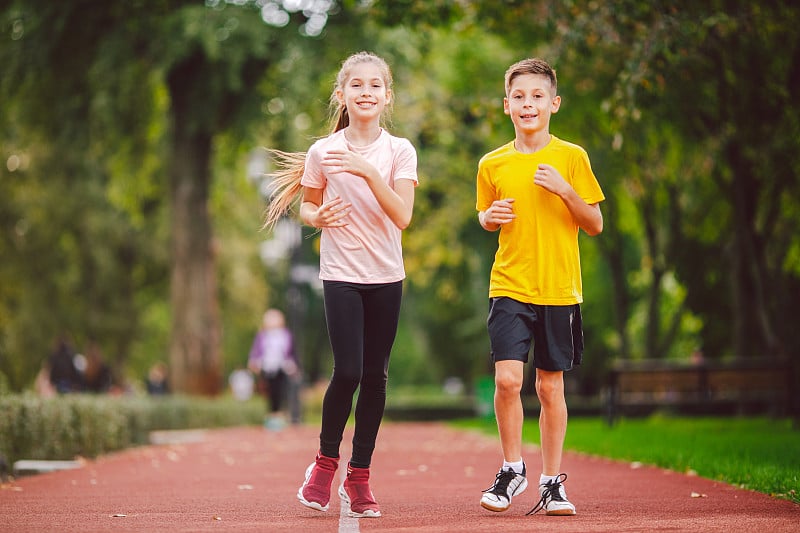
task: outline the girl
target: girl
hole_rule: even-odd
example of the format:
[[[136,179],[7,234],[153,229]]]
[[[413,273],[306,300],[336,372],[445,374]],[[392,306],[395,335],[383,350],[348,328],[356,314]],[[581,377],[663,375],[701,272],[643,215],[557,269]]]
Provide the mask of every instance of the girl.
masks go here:
[[[252,373],[258,376],[267,399],[268,414],[265,418],[264,424],[267,429],[274,430],[281,430],[285,424],[283,409],[289,379],[293,379],[298,370],[291,331],[286,327],[284,314],[280,310],[272,308],[267,310],[263,315],[262,326],[254,339],[248,358],[248,367]]]
[[[384,410],[389,359],[398,324],[404,273],[400,232],[409,225],[412,215],[415,188],[418,182],[416,151],[408,140],[392,136],[380,126],[383,113],[392,107],[392,75],[385,61],[372,53],[360,52],[345,60],[337,76],[331,99],[334,127],[330,135],[315,142],[305,155],[276,152],[283,168],[273,175],[276,188],[264,224],[269,226],[285,213],[302,190],[300,217],[305,224],[321,229],[320,277],[323,281],[326,322],[334,359],[333,373],[323,401],[319,450],[315,461],[306,470],[305,480],[296,496],[306,507],[328,511],[331,486],[339,462],[339,447],[357,388],[359,393],[355,411],[355,428],[346,480],[339,488],[339,496],[348,504],[350,517],[380,517],[380,510],[369,485],[371,459]]]

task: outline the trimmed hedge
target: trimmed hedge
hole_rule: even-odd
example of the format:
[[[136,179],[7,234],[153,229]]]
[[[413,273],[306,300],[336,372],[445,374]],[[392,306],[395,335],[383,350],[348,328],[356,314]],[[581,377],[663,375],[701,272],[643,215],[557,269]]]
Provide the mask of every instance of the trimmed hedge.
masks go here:
[[[71,394],[50,398],[41,398],[31,394],[0,396],[0,453],[10,465],[21,459],[66,460],[82,457],[93,458],[101,454],[148,442],[149,432],[155,430],[207,428],[259,424],[263,421],[264,405],[262,400],[239,401],[232,398],[209,399],[175,395],[160,397],[116,396]]]

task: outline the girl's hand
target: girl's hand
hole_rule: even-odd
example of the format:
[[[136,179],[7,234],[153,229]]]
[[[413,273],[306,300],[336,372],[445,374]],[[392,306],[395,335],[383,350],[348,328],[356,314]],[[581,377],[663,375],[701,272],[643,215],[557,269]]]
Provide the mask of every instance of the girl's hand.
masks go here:
[[[329,227],[343,227],[348,224],[344,219],[350,212],[352,203],[344,203],[341,197],[337,197],[319,206],[314,216],[314,226],[318,228]]]
[[[322,166],[328,167],[330,173],[336,173],[347,172],[361,177],[367,179],[372,175],[376,173],[375,169],[364,157],[357,153],[349,150],[329,150],[324,156],[321,162]]]

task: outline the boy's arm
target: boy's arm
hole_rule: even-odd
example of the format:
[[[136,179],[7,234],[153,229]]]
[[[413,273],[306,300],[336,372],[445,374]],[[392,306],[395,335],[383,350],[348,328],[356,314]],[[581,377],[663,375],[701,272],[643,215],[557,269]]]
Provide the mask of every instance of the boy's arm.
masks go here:
[[[479,222],[484,229],[492,232],[498,230],[500,226],[512,221],[516,216],[513,212],[513,197],[508,199],[498,200],[494,201],[490,207],[485,210],[478,213]]]
[[[570,187],[569,192],[561,197],[579,227],[583,229],[589,236],[594,236],[602,232],[603,228],[603,217],[598,203],[588,204]]]
[[[591,236],[601,233],[603,229],[603,217],[598,203],[587,204],[565,180],[555,168],[549,165],[540,164],[534,176],[534,183],[559,196],[575,220],[576,224]]]

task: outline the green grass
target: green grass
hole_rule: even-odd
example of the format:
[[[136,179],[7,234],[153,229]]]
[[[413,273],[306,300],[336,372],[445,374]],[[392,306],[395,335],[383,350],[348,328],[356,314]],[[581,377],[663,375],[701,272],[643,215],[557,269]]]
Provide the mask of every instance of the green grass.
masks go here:
[[[609,458],[653,465],[681,472],[694,472],[700,476],[747,488],[800,503],[800,430],[793,429],[791,421],[766,418],[682,418],[655,416],[645,419],[622,419],[613,427],[608,427],[601,418],[570,418],[565,445],[566,449]],[[496,436],[497,428],[493,419],[455,421],[459,427],[475,428]],[[526,420],[523,430],[523,441],[539,444],[537,420]]]

